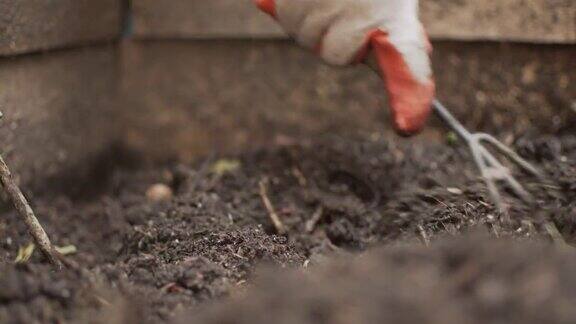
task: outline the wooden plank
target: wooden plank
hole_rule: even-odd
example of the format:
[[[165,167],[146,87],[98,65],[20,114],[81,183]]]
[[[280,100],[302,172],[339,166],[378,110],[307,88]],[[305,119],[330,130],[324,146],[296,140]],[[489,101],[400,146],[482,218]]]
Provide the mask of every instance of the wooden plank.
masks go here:
[[[252,0],[214,0],[170,1],[170,5],[158,0],[133,0],[134,29],[136,37],[145,38],[235,38],[276,38],[284,34],[273,20],[260,12],[254,5]]]
[[[121,0],[0,0],[0,56],[12,55],[96,42],[109,41],[118,37],[121,27]]]
[[[544,43],[576,43],[576,0],[507,0],[503,1],[483,0],[422,0],[421,5],[421,16],[432,39],[455,40],[481,40],[514,41]],[[283,32],[267,17],[256,9],[251,0],[172,0],[168,6],[164,1],[151,0],[133,0],[136,36],[142,38],[286,38]]]
[[[576,1],[572,0],[506,0],[502,1],[484,0],[426,0],[421,2],[422,17],[429,33],[434,39],[512,41],[546,43],[576,43]]]

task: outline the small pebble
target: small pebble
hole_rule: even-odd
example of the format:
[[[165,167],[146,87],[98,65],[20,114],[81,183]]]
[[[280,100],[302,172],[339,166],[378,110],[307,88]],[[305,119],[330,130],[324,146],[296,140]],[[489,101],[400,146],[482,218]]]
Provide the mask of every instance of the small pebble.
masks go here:
[[[461,189],[457,188],[456,188],[451,187],[447,188],[447,191],[452,194],[457,195],[462,195],[463,193],[463,191]]]
[[[146,197],[151,201],[157,202],[170,200],[173,196],[173,192],[171,188],[164,184],[155,184],[148,188],[146,192]]]

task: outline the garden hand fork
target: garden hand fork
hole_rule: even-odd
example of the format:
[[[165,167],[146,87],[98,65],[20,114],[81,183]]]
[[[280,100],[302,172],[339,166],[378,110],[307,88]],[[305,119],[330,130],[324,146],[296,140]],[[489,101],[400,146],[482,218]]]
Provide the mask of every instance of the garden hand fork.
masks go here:
[[[528,204],[532,204],[534,200],[533,196],[524,188],[512,174],[509,168],[503,165],[483,144],[483,142],[491,145],[504,156],[516,164],[522,169],[542,181],[544,181],[544,175],[536,168],[503,143],[491,135],[486,133],[472,133],[450,113],[448,109],[436,99],[432,103],[435,114],[441,119],[460,137],[466,142],[470,149],[475,162],[478,167],[485,182],[491,199],[498,209],[503,213],[507,210],[497,186],[497,181],[502,181],[507,184],[512,192]]]
[[[328,0],[320,1],[284,1],[282,7],[276,6],[276,0],[256,0],[257,6],[272,17],[287,16],[291,19],[280,19],[280,24],[303,43],[317,44],[317,52],[324,54],[323,58],[337,64],[345,63],[351,53],[356,53],[356,60],[366,59],[366,63],[379,74],[386,69],[395,80],[386,86],[390,90],[393,83],[397,97],[413,96],[414,100],[411,119],[396,119],[396,128],[408,134],[421,128],[429,108],[427,103],[432,95],[434,87],[431,79],[426,82],[414,79],[416,74],[421,76],[428,73],[422,64],[429,66],[428,61],[422,59],[423,37],[417,40],[413,38],[415,33],[422,32],[421,24],[413,24],[417,15],[417,6],[400,6],[404,1],[365,2],[355,1],[340,2]],[[497,187],[496,181],[506,181],[513,192],[528,203],[534,201],[531,196],[512,175],[509,169],[504,166],[481,142],[485,142],[492,145],[505,156],[530,173],[542,178],[540,172],[505,145],[488,134],[470,132],[436,99],[432,105],[436,112],[468,145],[487,185],[490,196],[497,207],[504,212],[504,204]],[[407,55],[401,53],[391,40],[388,34],[392,20],[396,29],[393,34],[401,39],[409,39],[410,60],[417,69],[408,72],[401,66],[406,63]],[[367,45],[372,46],[372,55],[366,55],[367,46],[359,50],[357,41],[363,39],[357,34],[373,24],[376,28],[368,32]],[[399,105],[396,101],[396,108],[406,109],[406,105]],[[393,10],[398,8],[413,8],[410,10]],[[346,10],[341,10],[344,4],[348,6]],[[388,7],[384,3],[397,6]],[[328,34],[333,37],[321,37]],[[332,12],[340,14],[335,16]]]
[[[497,186],[497,182],[505,182],[513,193],[528,204],[532,204],[534,200],[533,196],[526,190],[512,174],[511,170],[501,162],[485,147],[483,143],[490,144],[499,152],[522,169],[540,180],[544,181],[544,177],[542,173],[510,148],[500,141],[491,135],[486,133],[472,133],[460,122],[451,113],[440,101],[434,100],[432,104],[435,114],[442,120],[461,138],[466,142],[470,149],[475,163],[477,165],[486,184],[490,198],[497,208],[504,213],[506,212],[506,207],[501,194]],[[377,63],[374,57],[369,57],[366,64],[379,75],[381,73]]]

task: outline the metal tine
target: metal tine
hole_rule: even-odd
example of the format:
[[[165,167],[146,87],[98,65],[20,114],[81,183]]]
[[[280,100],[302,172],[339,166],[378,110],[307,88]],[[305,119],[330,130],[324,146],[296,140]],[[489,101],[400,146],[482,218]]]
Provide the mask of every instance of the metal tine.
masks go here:
[[[512,175],[509,169],[505,166],[497,159],[484,147],[483,147],[478,140],[475,144],[479,146],[479,150],[486,161],[490,168],[497,170],[492,176],[493,179],[506,181],[505,182],[509,185],[511,190],[518,196],[523,200],[528,203],[532,203],[534,200],[532,196]]]
[[[506,212],[501,194],[495,180],[501,180],[506,182],[517,196],[527,203],[532,203],[534,200],[531,194],[527,191],[522,186],[511,173],[510,169],[503,165],[487,148],[483,146],[481,142],[484,141],[492,145],[505,156],[529,173],[535,176],[540,180],[545,181],[544,175],[510,148],[500,141],[488,134],[484,133],[472,133],[461,123],[452,114],[439,100],[435,99],[432,103],[434,109],[439,118],[443,120],[451,129],[465,141],[470,148],[475,162],[480,171],[485,182],[491,199],[498,209],[503,212]],[[371,55],[366,62],[371,69],[380,75],[380,71],[375,56]]]
[[[448,111],[449,110],[436,99],[432,105],[440,118],[444,121],[461,137],[466,141],[470,148],[475,161],[487,186],[490,197],[493,202],[500,211],[505,212],[506,208],[496,182],[498,180],[503,181],[508,185],[514,194],[527,203],[530,204],[534,202],[534,198],[520,183],[512,174],[509,168],[502,163],[481,143],[485,142],[494,146],[499,152],[526,171],[540,179],[544,179],[544,176],[533,166],[510,148],[494,137],[485,133],[471,133]]]
[[[468,143],[474,160],[481,173],[483,179],[487,187],[488,192],[493,202],[496,206],[499,211],[504,212],[505,210],[504,204],[500,193],[495,182],[495,177],[494,173],[489,172],[489,168],[486,160],[481,151],[481,146],[476,142],[472,141]]]
[[[514,151],[493,136],[489,134],[483,133],[478,133],[474,136],[480,141],[485,141],[491,144],[496,148],[503,154],[522,168],[529,173],[535,176],[541,180],[546,180],[542,173],[533,166]]]

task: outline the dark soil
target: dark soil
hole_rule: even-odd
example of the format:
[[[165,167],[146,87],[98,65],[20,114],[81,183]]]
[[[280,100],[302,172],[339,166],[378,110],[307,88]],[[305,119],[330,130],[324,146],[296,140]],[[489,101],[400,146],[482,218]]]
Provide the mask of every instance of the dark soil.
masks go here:
[[[466,150],[457,144],[429,143],[424,139],[409,141],[375,138],[364,140],[336,138],[299,146],[281,146],[233,157],[210,157],[194,165],[170,165],[115,171],[102,195],[82,201],[54,195],[35,198],[36,212],[57,246],[75,245],[79,252],[67,258],[78,266],[54,273],[37,252],[27,264],[13,264],[19,248],[28,244],[29,236],[12,211],[0,217],[0,323],[171,322],[179,312],[194,309],[194,323],[253,323],[275,321],[282,323],[507,323],[575,323],[576,280],[572,275],[576,270],[571,244],[576,243],[576,136],[568,135],[558,137],[528,136],[513,141],[519,152],[547,172],[551,183],[542,184],[527,176],[519,177],[537,198],[536,206],[527,206],[509,197],[510,215],[500,215],[486,198],[484,186]],[[262,186],[289,233],[278,235],[260,194]],[[145,193],[157,183],[168,185],[174,192],[173,199],[154,203]],[[488,232],[488,238],[445,239],[474,232]],[[262,263],[277,270],[265,271],[255,288],[251,287]],[[372,247],[379,247],[379,252],[360,253]],[[495,238],[505,238],[517,243],[499,242]],[[315,227],[307,223],[318,215]]]
[[[416,323],[459,323],[463,324],[482,323],[572,323],[576,317],[576,281],[572,278],[576,265],[576,253],[571,249],[564,250],[531,242],[513,243],[472,237],[448,240],[429,248],[415,245],[382,249],[365,254],[352,260],[343,258],[329,262],[308,272],[267,270],[256,281],[256,287],[244,294],[200,312],[190,311],[181,317],[181,323],[264,323],[273,321],[279,324],[302,323],[389,323],[409,324]]]

